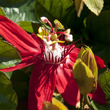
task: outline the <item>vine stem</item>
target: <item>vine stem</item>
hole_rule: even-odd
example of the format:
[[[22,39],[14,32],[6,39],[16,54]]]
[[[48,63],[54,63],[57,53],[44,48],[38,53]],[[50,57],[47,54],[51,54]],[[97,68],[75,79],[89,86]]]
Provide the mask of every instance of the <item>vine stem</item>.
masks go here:
[[[80,110],[83,110],[83,101],[84,97],[85,96],[81,95],[80,104]]]
[[[87,106],[89,106],[91,110],[95,110],[90,101],[87,94],[86,96],[85,94],[84,99],[85,103],[89,105]]]

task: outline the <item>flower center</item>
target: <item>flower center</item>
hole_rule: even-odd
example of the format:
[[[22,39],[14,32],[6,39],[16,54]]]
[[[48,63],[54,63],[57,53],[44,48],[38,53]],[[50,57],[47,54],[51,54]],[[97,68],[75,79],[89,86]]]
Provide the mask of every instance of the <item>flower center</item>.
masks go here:
[[[61,61],[63,57],[63,55],[62,55],[64,51],[64,47],[62,47],[57,43],[56,43],[50,46],[45,46],[44,59],[46,62],[50,62],[57,63],[61,62]],[[53,49],[53,45],[55,46],[55,49]]]
[[[73,37],[70,33],[70,31],[72,30],[68,29],[64,31],[62,31],[64,28],[62,24],[57,20],[54,20],[55,26],[55,28],[53,28],[53,27],[49,20],[45,17],[41,17],[41,21],[44,23],[48,23],[50,25],[51,29],[51,30],[48,31],[45,27],[46,26],[39,27],[37,36],[43,40],[45,45],[45,49],[41,49],[43,50],[42,53],[44,53],[40,56],[42,56],[41,59],[45,61],[47,63],[57,63],[59,64],[65,57],[66,55],[67,57],[69,47],[68,48],[64,48],[66,47],[65,42],[65,41],[60,40],[64,38],[61,37],[65,37],[65,40],[68,41],[72,42],[73,38]],[[62,44],[65,46],[62,46],[58,43],[65,43],[65,44]],[[60,29],[62,30],[60,31],[57,32],[58,27]]]

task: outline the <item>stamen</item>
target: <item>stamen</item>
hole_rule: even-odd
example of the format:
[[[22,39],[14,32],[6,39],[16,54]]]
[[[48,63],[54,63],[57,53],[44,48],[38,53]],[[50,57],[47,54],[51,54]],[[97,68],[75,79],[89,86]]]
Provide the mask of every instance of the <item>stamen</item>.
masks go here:
[[[49,20],[45,17],[41,17],[41,21],[44,23],[48,23],[49,24],[51,28],[53,33],[55,33],[55,31],[53,29],[52,25]]]
[[[54,21],[55,24],[58,24],[58,28],[63,29],[64,28],[62,24],[60,22],[60,20],[59,22],[56,18]]]
[[[55,33],[55,32],[51,23],[49,22],[51,21],[47,21],[47,22],[50,26],[52,30],[53,33]]]
[[[47,41],[50,41],[51,35],[50,33],[47,38]]]
[[[73,36],[71,34],[67,36],[65,36],[65,40],[71,42],[73,41]]]
[[[58,38],[63,34],[59,34],[57,38]]]
[[[48,19],[46,17],[42,17],[40,18],[43,23],[47,23]]]
[[[55,28],[55,32],[57,32],[58,27],[58,23],[56,23]]]
[[[46,28],[44,27],[42,27],[42,30],[45,30],[43,31],[44,33],[42,34],[47,36],[48,35],[49,35],[50,34]],[[46,34],[47,34],[47,35],[46,35]]]

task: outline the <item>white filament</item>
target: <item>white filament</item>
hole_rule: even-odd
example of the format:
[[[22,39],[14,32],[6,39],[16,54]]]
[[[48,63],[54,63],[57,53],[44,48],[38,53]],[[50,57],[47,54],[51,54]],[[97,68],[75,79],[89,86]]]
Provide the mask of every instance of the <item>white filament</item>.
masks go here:
[[[45,61],[49,60],[47,61],[52,62],[53,60],[54,64],[56,62],[59,62],[61,60],[61,55],[63,54],[60,54],[64,51],[64,47],[63,49],[58,43],[55,43],[55,45],[56,49],[54,50],[52,50],[52,46],[45,46],[45,50],[44,59]],[[52,57],[53,55],[53,59]],[[55,61],[55,59],[56,59],[56,60]],[[59,61],[58,61],[58,60],[59,60]]]

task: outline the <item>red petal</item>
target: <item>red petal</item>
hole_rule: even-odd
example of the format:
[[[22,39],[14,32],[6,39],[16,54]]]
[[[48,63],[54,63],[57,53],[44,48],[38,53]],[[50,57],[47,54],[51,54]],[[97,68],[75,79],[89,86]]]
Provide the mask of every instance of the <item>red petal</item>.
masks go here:
[[[97,103],[107,105],[106,101],[106,97],[105,94],[99,84],[97,82],[97,87],[96,91],[91,94],[88,94],[90,98],[91,97],[93,101],[94,99]]]
[[[95,58],[97,63],[98,69],[101,69],[107,66],[104,64],[104,60],[103,60],[99,57],[95,55]]]
[[[71,45],[67,45],[66,47],[68,51],[69,52],[78,54],[80,50],[80,49],[75,46],[74,44],[69,44]]]
[[[21,55],[22,59],[22,60],[18,65],[11,67],[3,69],[0,69],[0,71],[6,72],[13,71],[24,68],[25,67],[26,67],[35,63],[35,57],[31,55],[31,57],[29,54],[29,52],[28,52],[27,56],[25,53],[25,55],[23,54]],[[31,54],[32,54],[34,53],[30,53]]]
[[[74,78],[73,77],[72,71],[65,66],[64,64],[60,64],[56,72],[56,87],[60,94],[61,94],[65,101],[71,105],[77,106],[75,105],[79,102],[80,98],[80,94],[77,83],[76,82]]]
[[[71,51],[71,53],[76,53],[78,55],[79,51],[81,50],[79,48],[75,47],[75,45],[73,47],[74,49]],[[75,48],[74,47],[75,47]]]
[[[70,53],[65,59],[63,62],[64,63],[68,66],[69,69],[73,69],[72,68],[76,60],[77,56],[77,54],[75,53]]]
[[[34,52],[38,51],[37,48],[38,46],[35,40],[27,33],[20,27],[16,24],[7,18],[6,18],[2,16],[0,16],[0,35],[6,40],[14,46],[21,52],[26,51],[36,51]]]
[[[28,110],[42,110],[43,105],[43,101],[51,101],[52,96],[55,88],[55,78],[54,69],[56,69],[52,66],[54,65],[46,64],[42,61],[38,61],[40,62],[37,62],[37,64],[35,64],[32,74],[30,79],[29,92]]]

